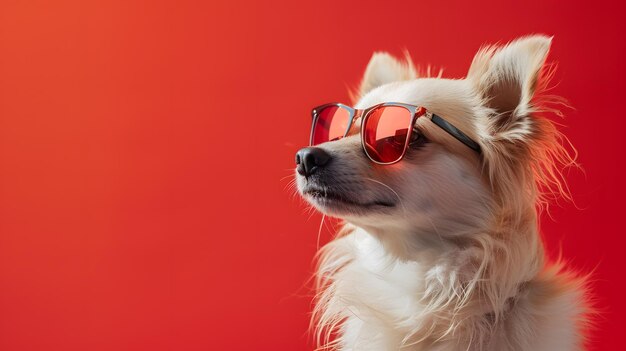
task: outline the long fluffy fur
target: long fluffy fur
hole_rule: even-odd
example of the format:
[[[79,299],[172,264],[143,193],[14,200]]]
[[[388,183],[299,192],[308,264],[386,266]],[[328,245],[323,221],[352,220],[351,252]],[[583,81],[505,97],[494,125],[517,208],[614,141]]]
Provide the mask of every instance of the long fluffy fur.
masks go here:
[[[346,223],[335,239],[320,250],[318,257],[317,288],[312,323],[319,349],[346,349],[357,323],[374,323],[370,333],[387,333],[399,338],[404,350],[582,350],[590,309],[588,299],[586,278],[568,271],[562,262],[546,262],[543,245],[538,231],[538,217],[543,207],[557,195],[570,199],[570,195],[563,180],[562,169],[575,164],[575,155],[567,151],[568,142],[546,115],[558,112],[553,105],[563,103],[562,99],[547,96],[546,91],[553,71],[545,65],[542,72],[534,81],[522,82],[527,86],[521,97],[520,107],[513,111],[499,111],[486,96],[478,97],[484,114],[477,117],[477,129],[483,153],[482,166],[486,181],[491,186],[490,213],[489,222],[464,236],[454,257],[439,257],[425,251],[423,260],[417,263],[399,259],[361,228]],[[476,55],[467,79],[474,79],[477,91],[488,91],[496,83],[493,74],[511,74],[511,72],[493,72],[493,56],[503,48],[486,47]],[[412,62],[400,64],[393,62],[393,80],[406,80],[417,76]],[[400,319],[389,318],[388,308],[399,308],[410,312]],[[383,83],[383,79],[379,77],[362,86],[361,95]],[[364,250],[372,254],[369,259],[373,266],[364,267],[360,256]],[[400,288],[392,291],[372,279],[393,283]],[[535,65],[543,65],[543,55],[528,58]],[[361,289],[368,289],[371,300],[361,301]],[[373,344],[354,349],[385,349]],[[518,58],[499,56],[500,60],[514,60]],[[363,321],[355,320],[354,315],[365,316]],[[386,56],[379,56],[376,60],[391,60]]]

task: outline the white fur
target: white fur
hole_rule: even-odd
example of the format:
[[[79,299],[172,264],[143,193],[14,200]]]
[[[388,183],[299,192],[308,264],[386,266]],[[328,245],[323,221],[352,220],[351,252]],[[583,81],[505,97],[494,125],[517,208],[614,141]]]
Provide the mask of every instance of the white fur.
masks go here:
[[[332,171],[337,182],[326,184],[360,200],[395,198],[398,204],[392,211],[334,211],[307,197],[312,204],[326,214],[343,218],[347,223],[337,238],[325,246],[319,254],[318,293],[313,319],[319,346],[341,350],[418,350],[441,351],[481,350],[501,351],[526,350],[539,351],[582,350],[588,311],[585,280],[566,271],[561,264],[546,262],[538,229],[538,209],[550,187],[557,193],[564,192],[558,167],[573,161],[561,146],[561,134],[539,113],[547,108],[536,100],[545,84],[541,71],[552,39],[542,36],[534,36],[517,40],[502,48],[486,48],[477,53],[466,79],[417,78],[411,62],[400,63],[387,54],[375,54],[367,69],[361,87],[361,97],[355,106],[361,109],[387,100],[421,105],[443,117],[481,144],[482,154],[478,155],[427,120],[420,121],[418,127],[432,142],[391,166],[374,166],[362,155],[359,138],[355,135],[319,146],[333,155]],[[297,177],[301,191],[309,180]],[[358,191],[348,185],[359,182]]]

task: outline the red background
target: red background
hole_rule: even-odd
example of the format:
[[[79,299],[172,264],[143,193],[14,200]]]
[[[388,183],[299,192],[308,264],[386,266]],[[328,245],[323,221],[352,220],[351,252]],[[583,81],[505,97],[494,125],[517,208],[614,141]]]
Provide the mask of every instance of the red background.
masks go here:
[[[388,50],[397,55],[408,48],[416,62],[445,68],[445,77],[463,77],[480,44],[507,41],[521,35],[538,32],[555,35],[550,59],[559,62],[555,92],[567,98],[576,109],[567,111],[564,131],[578,149],[585,173],[573,171],[567,176],[580,209],[568,203],[552,207],[552,219],[544,218],[545,235],[552,255],[561,250],[576,269],[594,270],[594,286],[602,313],[592,340],[593,350],[621,350],[625,322],[623,201],[626,191],[623,181],[626,121],[620,107],[625,98],[625,3],[534,1],[513,6],[497,2],[442,1],[372,2],[317,2],[283,1],[279,3],[161,1],[139,2],[1,1],[0,8],[0,350],[304,350],[312,348],[306,333],[310,300],[306,280],[310,275],[321,216],[311,215],[287,187],[296,150],[307,142],[311,106],[328,101],[348,101],[347,88],[356,86],[373,50]],[[322,241],[328,240],[330,229],[323,230]]]

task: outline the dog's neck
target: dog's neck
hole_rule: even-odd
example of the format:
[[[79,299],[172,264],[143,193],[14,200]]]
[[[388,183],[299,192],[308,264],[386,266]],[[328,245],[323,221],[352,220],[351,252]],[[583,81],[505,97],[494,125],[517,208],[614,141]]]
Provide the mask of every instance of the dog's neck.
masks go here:
[[[528,280],[543,267],[543,246],[538,233],[537,215],[534,206],[527,206],[524,211],[512,211],[505,209],[493,212],[490,218],[477,221],[429,221],[424,225],[410,227],[394,226],[381,227],[369,226],[356,226],[379,240],[382,246],[391,258],[404,262],[415,262],[424,267],[433,267],[442,265],[464,276],[460,283],[473,279],[478,276],[492,284],[503,283],[503,290],[514,289]],[[477,223],[485,223],[488,225],[481,225]]]
[[[450,325],[464,325],[458,330],[466,330],[468,340],[472,338],[476,328],[483,328],[485,323],[496,323],[510,307],[515,297],[527,282],[533,278],[543,267],[543,248],[537,232],[537,221],[534,209],[530,209],[526,215],[513,218],[499,217],[488,222],[492,224],[489,228],[473,228],[460,222],[447,228],[439,227],[435,229],[419,228],[411,230],[397,227],[385,228],[345,226],[347,231],[354,230],[377,238],[389,259],[406,264],[415,263],[421,267],[420,272],[414,279],[421,282],[417,298],[427,304],[423,319],[428,322],[422,325],[420,330],[412,330],[410,342],[421,340],[443,338],[450,332]],[[451,233],[444,230],[456,230],[463,232]]]

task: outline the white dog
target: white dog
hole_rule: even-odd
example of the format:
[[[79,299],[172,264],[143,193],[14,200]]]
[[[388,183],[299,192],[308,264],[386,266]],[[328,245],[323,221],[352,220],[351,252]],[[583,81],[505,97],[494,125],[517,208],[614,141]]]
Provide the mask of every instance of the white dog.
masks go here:
[[[483,48],[476,54],[465,80],[419,77],[410,60],[400,61],[385,53],[376,53],[369,61],[354,108],[335,103],[315,109],[311,146],[298,151],[296,181],[300,194],[322,213],[343,219],[346,223],[335,240],[326,245],[319,253],[318,290],[313,320],[319,347],[340,350],[490,350],[494,351],[521,350],[535,351],[582,350],[589,311],[585,280],[565,271],[561,264],[547,263],[538,227],[538,214],[548,195],[566,194],[559,169],[574,162],[562,146],[563,137],[542,113],[556,111],[547,106],[560,100],[543,95],[551,70],[543,67],[552,39],[538,35],[518,39],[505,46]]]

